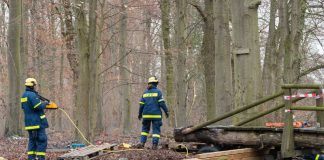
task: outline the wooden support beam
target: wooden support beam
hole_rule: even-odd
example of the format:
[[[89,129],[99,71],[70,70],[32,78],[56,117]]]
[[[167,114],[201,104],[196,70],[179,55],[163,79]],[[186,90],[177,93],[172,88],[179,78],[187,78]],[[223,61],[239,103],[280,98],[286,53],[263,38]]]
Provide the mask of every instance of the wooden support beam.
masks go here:
[[[283,95],[283,91],[282,91],[273,95],[260,99],[260,100],[248,105],[246,105],[242,107],[229,112],[217,117],[206,122],[202,123],[190,128],[185,128],[187,129],[183,130],[183,134],[187,134],[195,131],[199,129],[207,126],[222,120],[234,115],[251,108],[261,104],[270,100],[278,97]]]
[[[284,103],[281,104],[275,107],[265,111],[259,113],[252,117],[246,119],[234,124],[234,126],[241,126],[256,119],[268,114],[269,114],[286,106],[285,105]],[[293,99],[292,102],[294,103],[301,100],[305,98],[306,97],[298,97],[300,98]],[[311,91],[307,93],[312,93],[317,91],[315,90],[311,90]]]
[[[316,114],[317,118],[317,122],[320,123],[320,127],[324,127],[324,112],[322,111],[318,111]],[[323,96],[321,96],[317,99],[316,100],[316,105],[317,107],[322,109],[323,107],[324,109],[324,103]],[[321,89],[320,88],[317,92],[317,95],[321,95],[323,94],[323,90]]]
[[[320,89],[324,87],[324,85],[322,84],[283,84],[282,87],[282,89]]]
[[[285,124],[282,137],[281,150],[281,158],[292,158],[294,155],[294,137],[293,118],[293,114],[290,109],[292,106],[292,101],[291,99],[289,100],[285,100],[285,109],[284,122]],[[291,89],[285,89],[285,96],[291,96],[292,94]]]
[[[289,109],[293,110],[297,110],[312,111],[324,111],[324,107],[309,106],[293,106]]]

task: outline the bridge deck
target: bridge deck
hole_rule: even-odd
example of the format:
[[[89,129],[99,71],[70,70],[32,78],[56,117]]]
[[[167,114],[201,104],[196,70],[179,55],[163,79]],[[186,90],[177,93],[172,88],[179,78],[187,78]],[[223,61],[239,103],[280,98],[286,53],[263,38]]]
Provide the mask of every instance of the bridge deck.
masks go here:
[[[182,134],[182,128],[176,128],[174,131],[174,137],[177,142],[198,142],[216,144],[229,145],[250,146],[248,147],[254,146],[259,148],[261,146],[276,146],[280,147],[282,139],[283,128],[252,127],[216,126],[210,126],[198,130],[192,133],[186,134]],[[324,128],[294,128],[294,139],[296,147],[317,148],[324,148]]]
[[[226,131],[252,131],[259,132],[257,131],[264,132],[266,131],[271,132],[282,132],[283,130],[283,128],[276,128],[262,127],[258,127],[252,126],[254,127],[244,126],[210,126],[205,128],[214,129],[222,129]],[[324,134],[324,128],[319,128],[311,127],[309,128],[295,128],[294,131],[296,133],[307,133],[320,134]]]

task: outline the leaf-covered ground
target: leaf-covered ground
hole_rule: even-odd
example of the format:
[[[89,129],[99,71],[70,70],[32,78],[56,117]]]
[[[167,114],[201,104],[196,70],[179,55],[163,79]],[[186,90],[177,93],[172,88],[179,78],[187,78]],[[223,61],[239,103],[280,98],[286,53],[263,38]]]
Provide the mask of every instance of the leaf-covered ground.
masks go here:
[[[99,157],[94,160],[178,160],[186,158],[187,157],[183,154],[169,150],[165,149],[153,150],[149,149],[145,149],[143,150],[129,151],[114,153],[109,153],[100,157]]]
[[[173,160],[177,160],[181,159],[186,158],[185,154],[176,152],[172,150],[167,149],[163,149],[155,150],[150,149],[152,143],[148,142],[145,149],[141,150],[135,149],[128,149],[127,151],[120,149],[111,152],[111,151],[104,152],[102,156],[95,158],[95,160]],[[26,152],[28,139],[25,137],[15,137],[0,138],[0,159],[2,157],[9,160],[26,160],[27,158]],[[73,141],[69,138],[65,136],[61,133],[52,133],[48,134],[49,139],[48,144],[47,160],[56,160],[58,157],[67,152],[56,152],[61,149],[66,149]],[[126,143],[131,144],[136,144],[138,141],[138,137],[134,136],[121,136],[115,137],[106,135],[102,135],[97,138],[96,143],[97,144],[105,143],[116,144]],[[167,142],[162,140],[162,144]]]

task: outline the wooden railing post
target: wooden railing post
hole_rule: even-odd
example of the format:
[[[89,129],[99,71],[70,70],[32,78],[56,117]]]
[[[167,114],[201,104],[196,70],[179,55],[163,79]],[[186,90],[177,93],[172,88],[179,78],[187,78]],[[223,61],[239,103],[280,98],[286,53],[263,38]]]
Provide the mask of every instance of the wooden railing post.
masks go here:
[[[323,102],[323,91],[324,90],[320,89],[317,91],[317,95],[319,96],[316,100],[316,106],[319,107],[324,107]],[[316,113],[317,117],[317,121],[320,125],[320,127],[324,127],[324,111],[317,111]]]
[[[285,108],[284,123],[285,125],[283,130],[281,148],[281,157],[282,159],[286,158],[290,158],[294,156],[294,145],[293,122],[293,116],[292,112],[290,108],[292,105],[292,98],[290,98],[289,99],[285,99]],[[285,96],[289,96],[291,97],[292,93],[290,88],[288,88],[284,90],[284,94]]]

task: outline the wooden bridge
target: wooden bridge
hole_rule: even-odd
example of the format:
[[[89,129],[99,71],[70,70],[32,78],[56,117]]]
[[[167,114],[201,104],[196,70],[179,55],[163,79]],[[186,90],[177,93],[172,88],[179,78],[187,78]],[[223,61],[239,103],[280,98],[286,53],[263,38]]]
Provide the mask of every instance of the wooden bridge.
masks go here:
[[[176,128],[174,132],[174,137],[177,142],[201,142],[233,148],[249,147],[268,152],[271,150],[278,154],[280,159],[290,159],[295,157],[299,151],[311,150],[312,153],[316,152],[320,154],[320,150],[324,148],[324,124],[323,85],[315,84],[310,85],[308,84],[286,84],[282,86],[282,91],[271,96],[263,98],[251,104],[239,108],[203,123],[189,128]],[[284,97],[284,103],[245,119],[231,126],[209,126],[215,123],[252,108],[279,97]],[[281,109],[285,109],[284,122],[284,127],[282,128],[250,127],[243,127],[241,126],[256,119],[278,110]],[[317,111],[317,122],[321,125],[313,128],[293,128],[293,110],[313,111]],[[293,106],[292,104],[298,101],[311,96],[316,95],[316,106]],[[303,94],[300,96],[291,94],[293,89],[312,89],[307,94]]]

